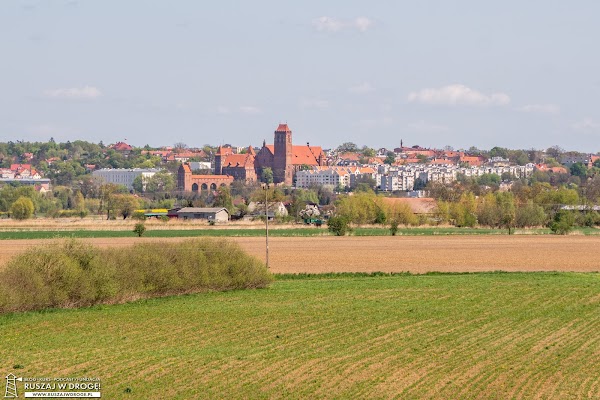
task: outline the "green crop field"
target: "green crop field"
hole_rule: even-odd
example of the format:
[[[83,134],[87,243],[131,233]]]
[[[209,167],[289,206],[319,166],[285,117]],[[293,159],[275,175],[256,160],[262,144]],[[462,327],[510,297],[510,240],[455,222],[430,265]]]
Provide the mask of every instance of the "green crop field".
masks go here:
[[[102,378],[102,398],[112,399],[203,398],[472,398],[488,399],[531,398],[600,398],[600,274],[552,273],[483,273],[478,274],[367,276],[337,275],[321,276],[281,277],[268,289],[201,294],[142,301],[121,305],[0,316],[0,373],[4,375],[64,377],[85,376]]]
[[[131,230],[32,230],[13,229],[0,232],[0,240],[31,239],[74,238],[112,238],[133,237],[137,235]],[[264,229],[246,229],[242,228],[236,229],[168,229],[153,230],[149,228],[143,236],[148,237],[162,238],[169,237],[256,237],[265,235]],[[479,228],[433,227],[417,227],[413,228],[400,228],[396,235],[415,236],[462,235],[508,235],[507,231],[501,229]],[[275,237],[301,237],[331,235],[328,231],[326,226],[319,228],[294,228],[270,229],[269,235]],[[355,236],[390,236],[389,228],[382,227],[356,227],[351,234]],[[537,229],[517,230],[515,234],[528,234],[543,235],[552,233],[546,227]],[[593,228],[580,228],[575,231],[584,235],[600,235],[600,230]]]

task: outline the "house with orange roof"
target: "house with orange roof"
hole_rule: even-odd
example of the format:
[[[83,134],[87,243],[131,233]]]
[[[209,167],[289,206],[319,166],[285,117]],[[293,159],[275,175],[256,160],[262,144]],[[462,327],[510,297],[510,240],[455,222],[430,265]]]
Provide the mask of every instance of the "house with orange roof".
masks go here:
[[[133,147],[124,142],[117,142],[117,143],[110,146],[108,147],[116,151],[124,154],[127,155],[133,150]]]
[[[242,180],[248,182],[253,182],[257,181],[257,176],[255,166],[256,154],[252,146],[249,146],[245,154],[234,154],[231,150],[231,148],[224,148],[220,146],[215,156],[215,175],[230,175],[236,180]]]

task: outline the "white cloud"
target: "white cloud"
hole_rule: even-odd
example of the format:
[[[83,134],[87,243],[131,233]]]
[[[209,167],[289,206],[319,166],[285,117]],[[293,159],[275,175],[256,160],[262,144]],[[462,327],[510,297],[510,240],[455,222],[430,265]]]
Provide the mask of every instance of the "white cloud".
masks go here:
[[[216,110],[218,114],[220,114],[225,115],[230,113],[231,112],[229,108],[225,106],[218,106]]]
[[[478,91],[461,84],[455,84],[437,88],[429,88],[423,89],[417,92],[411,92],[408,97],[408,101],[432,105],[446,105],[453,106],[457,105],[480,106],[502,106],[510,103],[510,97],[504,93],[494,93],[487,95]]]
[[[368,18],[364,17],[359,17],[354,20],[354,25],[358,30],[362,32],[366,32],[373,24],[373,21]]]
[[[582,120],[572,125],[575,130],[587,132],[589,133],[594,132],[600,130],[600,123],[596,122],[591,118],[585,118]]]
[[[261,109],[257,107],[253,106],[241,106],[239,110],[243,113],[249,115],[254,115],[259,114],[261,113]]]
[[[364,82],[360,84],[349,88],[348,91],[351,93],[360,94],[364,94],[369,93],[374,91],[375,89],[371,84],[367,82]]]
[[[429,123],[423,120],[421,120],[416,122],[407,124],[408,128],[418,132],[431,133],[447,132],[450,129],[446,126]]]
[[[71,99],[75,100],[82,99],[95,99],[101,96],[102,92],[98,88],[91,86],[86,86],[79,88],[62,88],[44,91],[44,96],[51,98],[64,99]]]
[[[303,108],[310,108],[325,109],[329,107],[330,105],[329,101],[320,99],[301,99],[300,103],[300,107]]]
[[[338,32],[347,29],[355,29],[361,32],[366,32],[373,24],[372,20],[363,16],[358,17],[353,20],[343,20],[331,17],[324,16],[313,19],[312,24],[317,31],[328,32]]]
[[[520,111],[529,113],[552,114],[557,114],[560,112],[560,108],[556,105],[552,104],[529,104],[531,105],[526,105],[517,109]]]
[[[325,16],[317,18],[312,21],[314,28],[318,31],[322,31],[335,32],[339,31],[344,28],[344,23],[340,20]]]

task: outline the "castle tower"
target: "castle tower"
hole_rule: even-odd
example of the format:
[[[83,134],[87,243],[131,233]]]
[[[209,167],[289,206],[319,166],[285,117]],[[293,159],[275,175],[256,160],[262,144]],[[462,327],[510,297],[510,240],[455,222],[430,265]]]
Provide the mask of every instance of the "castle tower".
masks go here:
[[[192,177],[192,172],[190,167],[188,163],[184,163],[179,166],[177,177],[177,189],[180,191],[184,191],[189,190],[192,184],[191,175]]]
[[[292,144],[292,133],[287,124],[280,124],[274,134],[274,148],[273,171],[273,177],[274,183],[284,183],[291,186],[293,177],[292,155],[293,151]]]
[[[221,175],[222,171],[223,159],[222,161],[223,154],[223,150],[222,146],[219,146],[217,151],[215,155],[215,175]]]

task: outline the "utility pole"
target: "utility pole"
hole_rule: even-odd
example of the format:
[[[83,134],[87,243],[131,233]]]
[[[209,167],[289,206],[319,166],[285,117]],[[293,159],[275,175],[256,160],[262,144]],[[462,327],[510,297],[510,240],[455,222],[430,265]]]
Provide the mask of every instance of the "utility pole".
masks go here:
[[[265,184],[264,188],[265,192],[265,205],[266,227],[266,266],[268,270],[269,268],[269,243],[268,218],[269,220],[268,211],[268,197],[269,184]]]

